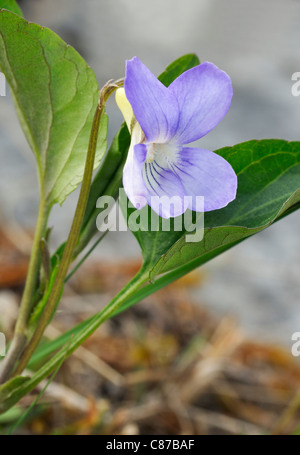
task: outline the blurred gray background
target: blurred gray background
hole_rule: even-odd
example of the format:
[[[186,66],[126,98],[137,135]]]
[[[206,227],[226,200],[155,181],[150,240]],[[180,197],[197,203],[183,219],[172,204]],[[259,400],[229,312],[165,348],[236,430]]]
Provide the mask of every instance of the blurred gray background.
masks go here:
[[[220,125],[201,141],[201,146],[212,150],[254,138],[281,138],[289,140],[300,140],[300,97],[293,97],[291,75],[300,70],[300,0],[292,0],[134,0],[22,0],[21,4],[26,18],[51,28],[79,51],[93,68],[101,86],[109,79],[123,77],[125,60],[136,55],[157,75],[173,60],[186,53],[195,52],[202,61],[210,60],[231,75],[234,90],[234,97],[231,109]],[[236,247],[205,266],[206,282],[194,291],[196,298],[218,315],[230,314],[237,318],[247,332],[258,337],[291,345],[291,333],[300,330],[300,213],[295,213],[262,233]],[[0,215],[25,228],[33,227],[36,214],[38,195],[33,156],[26,143],[17,121],[10,97],[0,97]],[[103,257],[139,256],[138,246],[130,233],[109,233],[97,254]],[[51,220],[55,227],[53,235],[55,245],[67,234],[77,195],[76,191],[62,207],[55,207]],[[108,108],[110,115],[110,139],[115,132],[123,118],[111,102]]]

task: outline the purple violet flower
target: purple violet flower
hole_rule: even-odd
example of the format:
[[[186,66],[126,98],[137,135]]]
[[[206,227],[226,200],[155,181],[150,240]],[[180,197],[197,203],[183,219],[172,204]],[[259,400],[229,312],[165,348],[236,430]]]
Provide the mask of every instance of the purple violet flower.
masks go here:
[[[232,98],[232,84],[228,75],[210,62],[205,62],[183,73],[167,89],[138,58],[134,58],[126,62],[126,72],[124,88],[117,90],[116,100],[124,116],[131,134],[131,143],[123,173],[123,184],[125,192],[133,206],[140,209],[147,204],[162,217],[167,218],[181,215],[187,208],[197,211],[195,196],[204,196],[204,212],[223,208],[236,197],[237,177],[230,164],[216,153],[204,149],[184,146],[204,136],[214,128],[226,114],[230,106]],[[176,204],[170,204],[168,200],[177,195]]]

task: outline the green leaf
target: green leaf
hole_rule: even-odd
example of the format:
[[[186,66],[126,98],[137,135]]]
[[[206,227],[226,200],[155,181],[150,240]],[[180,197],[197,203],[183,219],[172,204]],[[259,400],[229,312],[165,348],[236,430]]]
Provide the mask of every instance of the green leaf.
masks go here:
[[[35,369],[43,361],[52,354],[70,341],[70,339],[76,337],[83,330],[87,327],[92,318],[90,318],[84,321],[83,321],[71,329],[61,335],[52,341],[48,341],[41,343],[31,358],[28,364],[28,369]]]
[[[253,140],[233,147],[226,147],[216,152],[227,160],[234,168],[238,176],[238,191],[237,198],[224,209],[206,213],[204,218],[205,228],[203,241],[195,243],[186,241],[185,236],[181,237],[170,249],[166,251],[151,270],[151,278],[181,266],[195,260],[200,265],[231,246],[267,227],[288,210],[300,202],[300,142],[286,142],[282,140],[267,140],[257,141]]]
[[[173,62],[169,65],[168,65],[166,69],[158,78],[165,86],[169,86],[174,80],[184,72],[200,64],[199,58],[194,54],[186,54]]]
[[[6,76],[11,88],[20,121],[27,139],[36,157],[42,191],[47,204],[62,203],[68,194],[74,190],[82,180],[92,121],[98,100],[99,89],[94,73],[79,54],[52,31],[36,24],[30,23],[12,13],[0,10],[0,67]],[[108,119],[104,114],[101,123],[95,165],[97,167],[105,151]]]
[[[15,0],[0,0],[0,9],[5,9],[19,15],[19,16],[23,17],[22,11]]]
[[[143,257],[144,265],[147,265],[150,269],[175,242],[182,237],[183,233],[182,229],[176,231],[176,225],[183,226],[183,215],[176,218],[164,219],[160,218],[149,206],[145,206],[142,210],[137,210],[131,207],[127,198],[121,197],[120,202],[121,208],[128,225],[140,245]],[[135,227],[139,227],[138,231]]]

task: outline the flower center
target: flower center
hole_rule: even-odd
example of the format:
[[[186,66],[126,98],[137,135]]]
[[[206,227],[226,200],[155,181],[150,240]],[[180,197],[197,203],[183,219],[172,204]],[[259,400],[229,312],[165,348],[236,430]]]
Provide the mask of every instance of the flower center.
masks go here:
[[[146,161],[148,163],[155,161],[157,164],[167,170],[170,166],[169,165],[177,161],[177,156],[179,151],[179,147],[175,144],[171,143],[150,143],[146,144],[147,148],[147,152]]]

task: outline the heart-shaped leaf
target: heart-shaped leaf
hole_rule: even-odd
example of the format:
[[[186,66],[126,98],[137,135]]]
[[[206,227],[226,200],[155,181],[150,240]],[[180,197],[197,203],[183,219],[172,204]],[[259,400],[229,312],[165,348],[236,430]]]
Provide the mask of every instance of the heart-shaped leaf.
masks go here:
[[[20,121],[27,139],[35,154],[38,166],[42,195],[49,206],[55,203],[62,203],[68,194],[76,188],[82,179],[92,121],[98,100],[98,85],[93,71],[76,51],[68,45],[51,30],[26,21],[20,17],[5,10],[0,10],[0,68],[6,76],[11,89]],[[107,117],[103,114],[100,128],[95,165],[97,167],[106,148]]]

